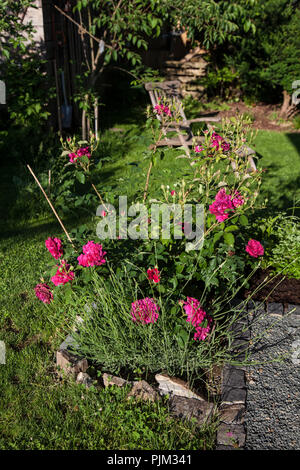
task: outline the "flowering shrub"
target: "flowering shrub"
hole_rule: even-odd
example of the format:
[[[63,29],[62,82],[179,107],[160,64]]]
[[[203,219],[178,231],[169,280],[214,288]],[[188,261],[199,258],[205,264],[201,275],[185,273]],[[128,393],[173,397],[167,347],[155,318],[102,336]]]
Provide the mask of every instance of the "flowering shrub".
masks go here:
[[[106,262],[105,257],[106,253],[102,249],[102,245],[98,244],[93,241],[89,241],[86,245],[84,245],[82,249],[84,254],[81,254],[77,259],[79,264],[85,267],[94,266],[100,266]]]
[[[91,316],[87,316],[87,327],[82,329],[79,341],[81,350],[100,363],[116,367],[129,358],[136,366],[150,362],[152,370],[163,362],[164,369],[171,370],[174,365],[189,368],[192,361],[210,350],[210,342],[223,335],[217,305],[213,301],[231,289],[234,293],[246,277],[246,269],[256,267],[265,253],[259,240],[254,240],[247,215],[256,209],[262,171],[250,173],[247,159],[237,155],[246,134],[237,121],[223,126],[222,137],[213,130],[203,132],[201,145],[195,145],[191,160],[186,160],[189,167],[188,175],[172,185],[172,189],[163,185],[155,201],[185,207],[186,204],[203,206],[206,215],[203,230],[203,245],[198,249],[188,247],[188,241],[195,228],[195,213],[190,221],[178,221],[173,213],[171,219],[170,237],[164,238],[161,230],[158,237],[131,241],[118,239],[97,243],[83,232],[80,239],[75,235],[73,246],[66,249],[61,240],[54,238],[46,239],[46,247],[55,259],[63,258],[58,266],[53,267],[50,278],[54,286],[65,286],[53,294],[49,286],[37,290],[39,299],[46,303],[58,302],[65,288],[73,312],[83,315],[82,300],[97,304]],[[93,164],[93,139],[88,145],[70,138],[64,145],[63,156],[69,158],[68,166],[80,182],[90,181],[90,169]],[[165,123],[178,118],[173,104],[160,101],[156,108],[148,111],[155,141],[153,149],[147,156],[151,156],[143,197],[147,210],[143,217],[148,222],[152,220],[149,185],[152,167],[161,151],[157,149],[156,142],[163,135],[153,120],[157,112]],[[92,188],[102,204],[101,217],[106,219],[110,213],[104,204],[100,193],[91,182]],[[165,351],[162,360],[155,365],[149,357],[158,357],[161,350]],[[235,162],[235,172],[230,166]]]
[[[249,255],[256,258],[259,256],[263,256],[264,254],[264,249],[260,242],[256,241],[258,240],[250,239],[246,247],[246,252],[250,254]]]
[[[62,246],[62,242],[61,240],[57,238],[53,238],[49,237],[45,242],[45,245],[46,247],[54,258],[57,259],[63,256]]]
[[[158,307],[153,299],[147,297],[147,298],[136,301],[132,303],[131,307],[131,312],[132,320],[140,322],[143,324],[154,323],[157,321],[159,314],[158,315],[159,309],[159,305]]]
[[[35,290],[36,297],[43,302],[47,304],[50,304],[53,299],[53,295],[50,288],[47,284],[43,283],[36,285]]]
[[[51,277],[51,280],[55,286],[62,285],[64,285],[69,282],[74,280],[75,276],[74,272],[69,264],[67,264],[65,260],[62,260],[60,265],[57,266],[58,268],[55,275]]]
[[[153,281],[155,283],[159,283],[160,281],[160,274],[157,268],[152,268],[154,269],[148,269],[147,271],[148,279]]]

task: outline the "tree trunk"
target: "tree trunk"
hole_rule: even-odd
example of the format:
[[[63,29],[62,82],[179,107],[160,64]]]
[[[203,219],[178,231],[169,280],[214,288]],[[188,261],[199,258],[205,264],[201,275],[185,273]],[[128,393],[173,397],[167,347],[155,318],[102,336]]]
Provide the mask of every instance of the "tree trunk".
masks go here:
[[[292,102],[291,97],[287,92],[285,89],[283,92],[283,102],[279,113],[281,117],[290,118],[294,116],[297,112],[297,106],[295,106]]]

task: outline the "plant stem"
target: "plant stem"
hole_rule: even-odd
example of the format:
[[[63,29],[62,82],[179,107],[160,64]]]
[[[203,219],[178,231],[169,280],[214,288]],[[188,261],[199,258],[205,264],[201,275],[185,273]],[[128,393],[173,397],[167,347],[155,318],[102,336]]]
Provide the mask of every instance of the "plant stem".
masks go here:
[[[77,251],[71,239],[69,234],[66,229],[62,221],[58,215],[52,204],[44,190],[40,183],[38,179],[29,165],[27,163],[27,166],[30,172],[41,190],[49,205],[60,224],[67,237],[67,238],[73,247],[75,251]]]

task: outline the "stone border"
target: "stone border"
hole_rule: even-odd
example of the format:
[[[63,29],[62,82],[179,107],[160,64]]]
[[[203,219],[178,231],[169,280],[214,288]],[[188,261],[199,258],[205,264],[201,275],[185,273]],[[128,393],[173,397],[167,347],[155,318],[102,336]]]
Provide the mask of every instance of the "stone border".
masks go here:
[[[246,409],[247,391],[247,382],[246,371],[247,367],[241,366],[233,366],[227,363],[222,370],[222,380],[221,403],[219,407],[220,417],[220,424],[217,434],[217,443],[216,450],[230,450],[243,449],[246,441],[246,430],[244,422]],[[232,347],[232,351],[236,354],[237,359],[242,358],[251,338],[251,321],[258,315],[265,314],[276,317],[282,317],[287,313],[294,309],[296,310],[291,315],[291,320],[296,326],[300,326],[300,305],[284,303],[264,302],[251,300],[247,302],[244,300],[237,300],[233,303],[240,306],[243,302],[244,310],[241,315],[241,320],[233,325],[233,332],[235,337]]]
[[[246,432],[244,420],[246,409],[247,390],[246,381],[246,367],[228,364],[223,366],[221,385],[221,402],[217,408],[219,415],[220,423],[217,433],[216,450],[243,450],[246,440]],[[272,316],[282,316],[287,312],[296,309],[292,315],[298,325],[300,316],[300,305],[276,303],[269,303],[254,301],[236,300],[231,307],[240,306],[241,314],[239,321],[233,323],[232,330],[234,339],[231,348],[237,362],[245,357],[245,352],[248,348],[251,334],[251,326],[250,319],[265,312]],[[213,404],[195,398],[203,398],[194,396],[190,390],[190,395],[178,395],[175,387],[170,397],[170,413],[181,418],[196,418],[200,425],[210,417],[214,408]],[[56,364],[80,383],[85,384],[87,388],[92,385],[92,380],[86,372],[89,366],[86,358],[79,357],[69,351],[69,347],[74,344],[74,338],[69,334],[56,353]],[[122,386],[130,382],[121,378],[103,374],[104,386],[113,385]],[[159,384],[158,389],[160,395],[164,395],[166,391]],[[166,376],[167,380],[171,379],[178,384],[183,381]],[[135,381],[132,385],[136,385]]]
[[[216,450],[232,450],[243,449],[246,441],[246,431],[244,423],[244,419],[246,408],[246,399],[247,395],[245,367],[228,364],[224,365],[222,372],[221,401],[219,408],[219,415],[220,423],[217,434]],[[245,357],[245,352],[249,346],[250,334],[248,314],[247,308],[244,300],[235,300],[232,306],[240,306],[241,310],[241,316],[239,321],[235,322],[232,326],[232,331],[234,339],[231,348],[233,354],[237,362]]]

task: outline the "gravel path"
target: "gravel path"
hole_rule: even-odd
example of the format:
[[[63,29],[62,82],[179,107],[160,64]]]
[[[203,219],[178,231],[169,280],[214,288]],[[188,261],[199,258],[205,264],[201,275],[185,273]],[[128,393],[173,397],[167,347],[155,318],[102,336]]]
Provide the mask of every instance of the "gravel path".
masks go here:
[[[252,340],[263,334],[262,338],[253,347],[253,354],[251,359],[261,363],[247,368],[247,394],[245,419],[246,433],[246,450],[283,450],[300,449],[300,306],[288,306],[288,312],[297,307],[295,312],[282,314],[282,304],[270,304],[268,313],[264,313],[262,309],[250,313],[251,333]],[[273,361],[279,356],[284,356],[279,363]]]

